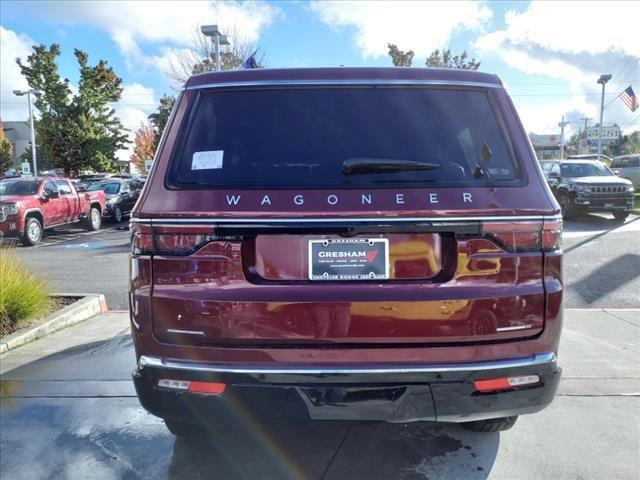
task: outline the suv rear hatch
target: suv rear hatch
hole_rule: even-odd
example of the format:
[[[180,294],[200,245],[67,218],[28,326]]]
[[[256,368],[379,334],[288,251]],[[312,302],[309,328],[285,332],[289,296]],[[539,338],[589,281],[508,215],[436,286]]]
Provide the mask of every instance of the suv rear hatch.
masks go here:
[[[491,93],[487,89],[361,86],[215,89],[188,93],[189,108],[183,114],[165,180],[167,194],[155,207],[165,214],[132,225],[134,254],[151,255],[153,284],[151,303],[154,336],[164,343],[211,346],[398,345],[496,341],[537,335],[544,326],[545,294],[543,282],[544,250],[557,248],[562,223],[540,215],[496,215],[496,205],[514,205],[528,178],[514,153]]]

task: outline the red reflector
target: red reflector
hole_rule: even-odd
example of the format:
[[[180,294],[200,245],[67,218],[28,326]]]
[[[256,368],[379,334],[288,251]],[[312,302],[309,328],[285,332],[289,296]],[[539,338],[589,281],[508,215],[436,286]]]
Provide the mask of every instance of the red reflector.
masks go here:
[[[223,394],[226,388],[226,384],[222,383],[208,382],[201,382],[191,381],[188,391],[191,393],[216,394]]]
[[[487,392],[503,390],[507,390],[512,388],[509,382],[507,377],[502,378],[483,380],[478,380],[474,381],[474,386],[478,392]]]
[[[540,377],[537,375],[526,375],[528,376],[504,377],[500,378],[474,381],[474,386],[478,392],[491,392],[509,390],[514,388],[536,384],[540,382]]]

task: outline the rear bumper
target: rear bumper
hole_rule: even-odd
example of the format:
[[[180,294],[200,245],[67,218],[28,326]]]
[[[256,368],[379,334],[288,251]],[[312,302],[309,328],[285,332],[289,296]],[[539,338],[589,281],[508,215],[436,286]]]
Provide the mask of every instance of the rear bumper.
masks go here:
[[[142,356],[132,376],[142,406],[155,416],[183,421],[233,423],[250,421],[255,418],[273,420],[294,418],[321,420],[356,420],[398,422],[421,421],[462,422],[532,413],[542,410],[552,401],[560,381],[561,371],[553,352],[513,359],[466,364],[354,367],[270,367],[221,365],[169,360]],[[473,380],[538,374],[541,381],[536,385],[502,392],[481,394],[475,390]],[[206,395],[177,392],[157,387],[159,378],[192,381],[207,381],[225,383],[227,387],[223,395]]]

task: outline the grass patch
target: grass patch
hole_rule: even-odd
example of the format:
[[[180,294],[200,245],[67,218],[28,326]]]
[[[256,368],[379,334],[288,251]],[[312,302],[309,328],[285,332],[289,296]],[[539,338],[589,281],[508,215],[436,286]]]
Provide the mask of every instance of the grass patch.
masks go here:
[[[44,281],[27,270],[20,263],[7,249],[0,249],[0,336],[7,335],[24,325],[27,321],[43,315],[49,311],[50,307],[49,291]]]
[[[640,193],[637,193],[634,197],[634,203],[632,211],[634,213],[640,215]]]

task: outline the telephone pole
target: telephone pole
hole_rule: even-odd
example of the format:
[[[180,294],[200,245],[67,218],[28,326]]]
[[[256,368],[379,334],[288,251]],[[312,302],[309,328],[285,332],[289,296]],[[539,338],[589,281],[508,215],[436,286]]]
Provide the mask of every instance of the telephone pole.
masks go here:
[[[564,130],[565,126],[569,124],[571,122],[565,122],[564,117],[563,115],[562,120],[559,124],[557,125],[561,127],[561,131],[560,144],[561,150],[560,155],[560,159],[564,159]]]
[[[587,132],[588,126],[588,122],[592,120],[592,118],[590,117],[583,117],[580,119],[584,121],[584,143],[582,143],[582,148],[579,148],[579,152],[577,153],[584,153],[586,148],[588,135]]]

